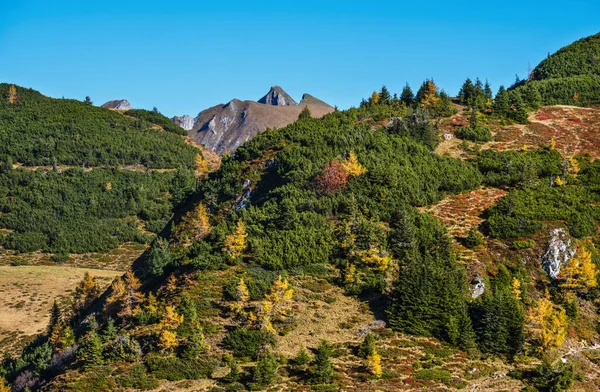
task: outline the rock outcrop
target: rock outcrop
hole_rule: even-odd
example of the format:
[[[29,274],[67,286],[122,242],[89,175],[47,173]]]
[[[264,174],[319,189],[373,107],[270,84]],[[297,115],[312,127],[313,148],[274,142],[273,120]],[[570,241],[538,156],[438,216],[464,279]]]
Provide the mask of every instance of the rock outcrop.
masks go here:
[[[218,105],[202,111],[193,121],[193,126],[189,123],[183,124],[184,116],[172,120],[188,131],[188,135],[195,141],[206,146],[210,150],[220,155],[232,151],[259,133],[269,129],[281,128],[297,120],[300,113],[307,106],[313,117],[320,117],[335,110],[332,106],[305,93],[302,100],[298,105],[281,87],[273,86],[267,94],[257,102],[255,101],[233,99],[229,103]]]
[[[545,252],[542,258],[542,266],[551,279],[556,279],[560,273],[561,268],[574,256],[576,250],[565,229],[559,228],[554,230],[550,233],[551,237],[549,241]]]
[[[188,115],[184,115],[180,117],[176,116],[170,119],[174,122],[174,123],[178,125],[182,128],[187,131],[191,130],[194,126],[195,122],[195,119]]]
[[[273,86],[267,94],[257,101],[260,103],[268,105],[281,106],[294,106],[298,104],[279,86]]]
[[[128,100],[124,99],[120,100],[115,100],[109,101],[102,105],[101,107],[109,109],[118,110],[130,110],[134,108],[131,105]]]

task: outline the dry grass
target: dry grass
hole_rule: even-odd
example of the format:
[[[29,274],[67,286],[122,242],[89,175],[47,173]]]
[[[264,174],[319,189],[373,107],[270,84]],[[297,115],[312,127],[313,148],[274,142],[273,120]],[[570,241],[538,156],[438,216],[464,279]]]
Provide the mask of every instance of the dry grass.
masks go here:
[[[96,277],[102,288],[107,287],[114,277],[120,275],[123,271],[111,271],[60,266],[38,266],[0,266],[0,347],[7,349],[15,344],[18,340],[41,332],[47,325],[49,318],[49,312],[54,300],[59,301],[69,295],[86,271]]]

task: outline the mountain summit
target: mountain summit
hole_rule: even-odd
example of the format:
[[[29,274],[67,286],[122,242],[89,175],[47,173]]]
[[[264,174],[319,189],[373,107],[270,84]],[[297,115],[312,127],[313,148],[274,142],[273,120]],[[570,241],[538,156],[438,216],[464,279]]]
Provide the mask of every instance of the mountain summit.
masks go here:
[[[204,145],[209,149],[221,155],[227,152],[233,151],[242,144],[267,129],[281,128],[297,120],[300,113],[307,106],[313,117],[321,117],[335,110],[332,106],[308,94],[303,95],[302,100],[299,104],[279,86],[273,86],[266,95],[257,102],[248,100],[242,101],[235,98],[226,104],[220,104],[202,111],[193,119],[189,116],[173,117],[173,121],[188,131],[188,135],[195,141]]]
[[[292,99],[281,87],[277,86],[273,86],[265,96],[258,100],[258,103],[277,106],[293,106],[298,105],[297,102]]]

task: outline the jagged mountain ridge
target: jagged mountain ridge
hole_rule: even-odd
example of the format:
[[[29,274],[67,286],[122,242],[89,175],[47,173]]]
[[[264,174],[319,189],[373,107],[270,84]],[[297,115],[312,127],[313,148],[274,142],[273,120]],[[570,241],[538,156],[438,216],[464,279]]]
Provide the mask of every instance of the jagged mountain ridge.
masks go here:
[[[188,131],[188,135],[194,140],[220,155],[232,151],[259,133],[269,129],[281,128],[297,120],[300,113],[307,106],[313,117],[321,117],[335,110],[332,106],[308,94],[304,94],[301,101],[297,103],[280,86],[273,86],[267,94],[257,101],[233,99],[226,104],[217,105],[202,111],[193,119],[189,116],[173,117],[173,121]]]

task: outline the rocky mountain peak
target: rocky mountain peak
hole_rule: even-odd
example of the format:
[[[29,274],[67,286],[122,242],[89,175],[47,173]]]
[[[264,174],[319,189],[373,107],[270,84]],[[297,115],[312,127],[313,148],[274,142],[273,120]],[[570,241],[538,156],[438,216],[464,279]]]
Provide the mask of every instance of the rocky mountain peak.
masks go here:
[[[132,106],[127,99],[122,99],[120,100],[115,100],[109,101],[102,105],[101,107],[109,109],[118,110],[130,110],[134,108]]]
[[[188,115],[185,115],[181,116],[176,116],[171,119],[174,123],[178,125],[182,128],[187,131],[191,130],[194,127],[195,123],[195,119]]]
[[[292,99],[290,95],[285,92],[281,87],[277,86],[273,86],[266,95],[261,98],[258,103],[276,106],[294,106],[299,104]]]

